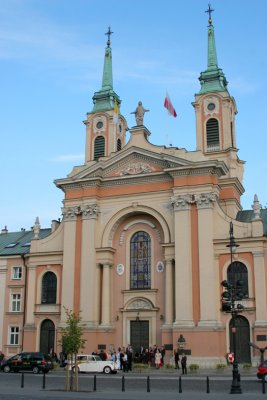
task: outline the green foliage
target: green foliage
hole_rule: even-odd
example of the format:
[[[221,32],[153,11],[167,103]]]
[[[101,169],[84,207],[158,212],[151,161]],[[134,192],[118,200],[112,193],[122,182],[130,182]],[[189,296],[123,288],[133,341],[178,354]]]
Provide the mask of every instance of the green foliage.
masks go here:
[[[76,314],[71,310],[64,308],[67,316],[66,327],[60,329],[61,338],[58,342],[62,345],[63,351],[67,354],[78,354],[79,350],[84,348],[86,340],[82,338],[84,331],[84,327],[81,323],[80,313]]]
[[[251,363],[246,363],[244,364],[243,365],[243,369],[249,369],[253,366],[252,365]]]
[[[225,369],[226,368],[226,364],[220,363],[222,364],[217,364],[216,367],[216,369],[221,370]]]
[[[190,364],[189,367],[190,370],[193,371],[197,371],[199,369],[199,365],[197,364]]]

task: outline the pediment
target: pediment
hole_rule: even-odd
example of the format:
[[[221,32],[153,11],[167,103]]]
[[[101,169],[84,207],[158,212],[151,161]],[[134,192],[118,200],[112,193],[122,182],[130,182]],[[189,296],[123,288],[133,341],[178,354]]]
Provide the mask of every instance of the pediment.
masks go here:
[[[71,178],[81,180],[93,178],[115,178],[131,176],[136,176],[157,173],[163,173],[165,169],[187,166],[193,163],[190,161],[171,156],[161,153],[154,153],[148,150],[136,149],[135,150],[118,152],[115,156],[107,159],[100,160],[94,164],[85,168],[76,175]]]

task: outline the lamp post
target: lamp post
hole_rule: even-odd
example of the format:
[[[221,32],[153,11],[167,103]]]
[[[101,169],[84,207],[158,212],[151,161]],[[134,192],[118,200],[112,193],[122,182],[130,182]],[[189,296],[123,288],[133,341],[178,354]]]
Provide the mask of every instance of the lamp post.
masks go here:
[[[234,355],[232,377],[232,381],[230,393],[233,394],[238,394],[242,393],[240,382],[240,378],[238,366],[237,352],[236,333],[236,319],[239,312],[241,312],[244,307],[240,304],[236,302],[243,299],[244,295],[241,289],[243,285],[243,282],[239,280],[235,282],[228,281],[224,280],[221,284],[226,291],[222,293],[222,311],[226,312],[231,313],[232,319],[232,325],[233,351]],[[235,241],[233,233],[233,224],[234,223],[230,222],[230,237],[229,244],[226,246],[230,249],[231,265],[232,267],[233,259],[233,254],[239,245]]]

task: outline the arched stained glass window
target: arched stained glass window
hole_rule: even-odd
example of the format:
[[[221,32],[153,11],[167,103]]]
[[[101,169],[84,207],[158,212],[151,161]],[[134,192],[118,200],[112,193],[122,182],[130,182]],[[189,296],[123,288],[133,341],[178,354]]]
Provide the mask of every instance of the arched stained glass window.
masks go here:
[[[42,282],[42,292],[41,303],[51,304],[55,304],[56,303],[57,283],[57,279],[56,275],[52,272],[46,272],[43,277]]]
[[[243,282],[242,292],[244,293],[245,297],[248,297],[248,273],[247,268],[243,263],[236,261],[229,265],[229,266],[227,270],[227,279],[230,283],[234,284],[239,280]]]
[[[131,289],[151,289],[151,238],[146,232],[140,231],[135,233],[131,239],[130,246],[130,260],[131,280],[130,285]]]

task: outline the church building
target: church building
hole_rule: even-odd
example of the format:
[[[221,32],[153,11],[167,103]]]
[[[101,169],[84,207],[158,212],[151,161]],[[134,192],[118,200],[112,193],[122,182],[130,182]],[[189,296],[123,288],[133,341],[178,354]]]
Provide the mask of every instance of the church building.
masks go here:
[[[106,349],[111,351],[131,344],[134,350],[156,346],[165,346],[167,361],[177,347],[188,355],[188,362],[210,367],[226,361],[226,354],[233,351],[233,326],[236,331],[237,354],[239,362],[257,364],[261,355],[250,343],[262,348],[267,344],[267,210],[262,208],[255,194],[251,210],[243,210],[241,204],[244,163],[238,156],[235,125],[237,106],[228,89],[228,83],[222,69],[218,66],[213,22],[209,17],[208,34],[208,67],[199,75],[200,87],[193,102],[196,120],[196,151],[153,145],[153,135],[145,125],[145,110],[140,101],[135,113],[136,125],[129,129],[125,117],[120,113],[121,99],[113,88],[112,53],[109,30],[105,53],[101,88],[94,93],[92,109],[84,122],[86,137],[85,164],[76,167],[64,178],[55,180],[55,184],[64,194],[62,221],[54,221],[50,229],[41,229],[38,217],[31,231],[9,232],[5,227],[0,234],[0,348],[7,357],[22,351],[60,352],[60,328],[66,326],[66,308],[80,314],[84,325],[85,353]],[[128,129],[131,137],[125,141]]]

